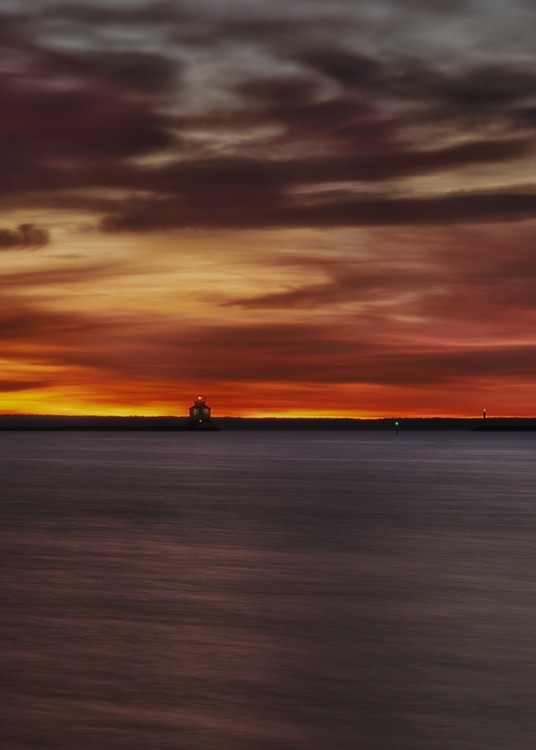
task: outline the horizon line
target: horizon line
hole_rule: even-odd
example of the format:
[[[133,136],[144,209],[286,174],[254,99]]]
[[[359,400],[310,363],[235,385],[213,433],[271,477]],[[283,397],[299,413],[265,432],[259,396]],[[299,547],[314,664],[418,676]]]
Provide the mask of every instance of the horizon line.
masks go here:
[[[459,419],[480,421],[498,419],[535,419],[536,416],[502,415],[486,416],[443,415],[438,414],[432,415],[400,415],[364,417],[357,416],[325,415],[320,416],[310,415],[256,415],[242,416],[226,414],[228,415],[213,416],[212,419],[248,419],[265,420],[269,419],[278,420],[297,420],[312,419],[316,420],[361,421],[381,421],[415,419]],[[145,415],[141,414],[94,414],[34,413],[8,412],[0,412],[0,417],[52,418],[64,418],[75,419],[79,418],[106,419],[187,419],[188,415],[162,414]]]

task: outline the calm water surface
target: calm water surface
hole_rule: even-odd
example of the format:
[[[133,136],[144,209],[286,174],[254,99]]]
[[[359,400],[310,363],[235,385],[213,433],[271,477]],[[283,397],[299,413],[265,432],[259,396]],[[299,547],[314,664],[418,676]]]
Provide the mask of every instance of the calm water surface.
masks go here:
[[[536,748],[536,585],[536,434],[420,433],[248,433],[220,433],[199,435],[160,433],[0,433],[2,598],[2,749],[11,750],[527,750]]]

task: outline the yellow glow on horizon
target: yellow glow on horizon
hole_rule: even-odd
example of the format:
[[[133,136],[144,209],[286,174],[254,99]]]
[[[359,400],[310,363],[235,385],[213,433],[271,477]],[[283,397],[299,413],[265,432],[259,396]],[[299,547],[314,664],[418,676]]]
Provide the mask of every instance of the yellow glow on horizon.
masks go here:
[[[27,398],[19,399],[15,397],[6,405],[0,398],[0,415],[70,416],[125,417],[164,417],[187,418],[187,410],[159,408],[155,406],[138,407],[98,406],[94,404],[82,402],[78,404],[58,405],[49,400],[45,403],[39,399]],[[473,412],[438,413],[432,409],[421,412],[403,412],[383,411],[375,413],[321,412],[304,410],[302,411],[291,410],[287,412],[276,410],[257,411],[234,413],[224,410],[212,415],[216,419],[232,418],[255,419],[320,419],[347,420],[352,419],[370,421],[383,419],[387,420],[422,419],[481,419],[481,413]],[[492,418],[535,418],[533,414],[496,413]]]
[[[475,351],[475,357],[513,345],[530,347],[534,340],[534,318],[528,314],[497,320],[487,315],[476,315],[469,325],[445,315],[442,280],[438,288],[420,284],[422,270],[435,281],[434,254],[464,247],[487,248],[489,236],[479,228],[436,229],[284,230],[260,232],[171,232],[160,235],[107,235],[75,225],[71,215],[68,223],[51,230],[52,243],[35,251],[4,251],[2,299],[8,312],[1,370],[0,411],[14,413],[114,416],[185,416],[199,391],[207,395],[214,417],[309,418],[475,417],[482,413],[480,403],[496,401],[495,414],[528,416],[533,403],[533,385],[527,377],[485,377],[462,373],[444,385],[432,370],[430,382],[417,378],[412,382],[411,357],[425,361]],[[465,309],[454,296],[447,298],[451,312]],[[507,243],[507,228],[495,233],[496,242]],[[434,253],[415,250],[415,238]],[[531,247],[530,226],[524,230],[527,249]],[[407,283],[399,272],[402,267],[410,274]]]

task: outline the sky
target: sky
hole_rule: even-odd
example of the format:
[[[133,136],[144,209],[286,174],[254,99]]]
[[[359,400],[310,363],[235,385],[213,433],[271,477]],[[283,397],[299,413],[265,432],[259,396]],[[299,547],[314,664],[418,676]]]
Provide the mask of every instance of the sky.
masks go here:
[[[532,0],[211,0],[103,0],[2,0],[0,7],[0,412],[45,414],[184,414],[198,392],[206,396],[215,416],[478,416],[485,407],[490,416],[533,416],[536,411],[536,196],[534,170],[536,109],[535,6]]]

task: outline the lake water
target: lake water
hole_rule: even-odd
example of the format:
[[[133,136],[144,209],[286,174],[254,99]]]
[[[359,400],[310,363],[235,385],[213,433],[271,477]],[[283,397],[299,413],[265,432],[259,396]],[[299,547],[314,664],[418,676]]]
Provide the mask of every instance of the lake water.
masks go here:
[[[5,750],[532,750],[536,747],[535,676],[536,650],[536,434],[435,433],[226,432],[205,434],[171,433],[0,433],[2,658],[1,717]]]

